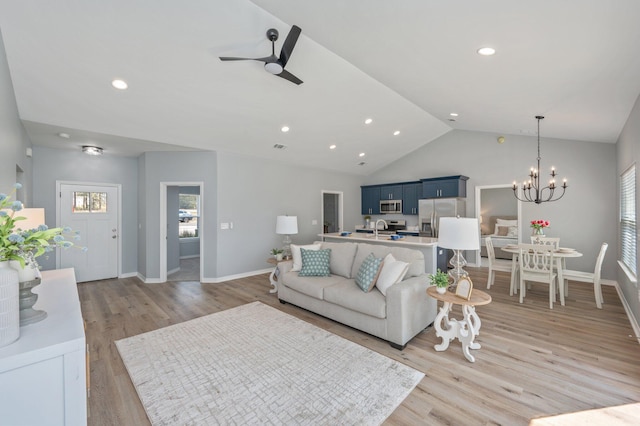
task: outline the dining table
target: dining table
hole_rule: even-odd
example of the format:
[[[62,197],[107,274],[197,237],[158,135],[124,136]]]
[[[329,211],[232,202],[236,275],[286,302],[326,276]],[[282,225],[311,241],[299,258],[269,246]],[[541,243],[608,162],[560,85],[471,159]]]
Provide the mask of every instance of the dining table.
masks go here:
[[[563,271],[563,267],[565,259],[582,257],[583,254],[572,248],[561,247],[553,251],[553,256],[556,264],[555,268],[557,273],[558,285],[564,285]],[[512,253],[512,266],[510,288],[510,296],[513,296],[517,292],[518,278],[518,256],[520,252],[519,245],[513,244],[509,244],[501,248],[505,252]]]

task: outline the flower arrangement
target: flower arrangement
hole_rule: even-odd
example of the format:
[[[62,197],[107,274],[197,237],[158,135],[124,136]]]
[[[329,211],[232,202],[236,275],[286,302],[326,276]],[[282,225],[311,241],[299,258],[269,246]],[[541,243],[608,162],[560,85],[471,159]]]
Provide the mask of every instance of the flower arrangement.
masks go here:
[[[550,225],[549,221],[543,220],[532,220],[530,223],[530,227],[536,230],[536,231],[540,231],[544,228],[549,226]]]
[[[18,215],[24,205],[19,201],[11,201],[11,196],[16,190],[21,188],[21,183],[16,183],[11,194],[0,193],[0,261],[14,260],[19,262],[23,268],[28,264],[35,264],[35,258],[51,251],[56,247],[68,248],[74,246],[74,243],[66,239],[65,235],[72,235],[72,239],[79,240],[78,232],[73,232],[69,227],[49,228],[43,224],[36,228],[27,230],[20,228],[19,221],[27,219]],[[82,250],[87,251],[85,246]]]

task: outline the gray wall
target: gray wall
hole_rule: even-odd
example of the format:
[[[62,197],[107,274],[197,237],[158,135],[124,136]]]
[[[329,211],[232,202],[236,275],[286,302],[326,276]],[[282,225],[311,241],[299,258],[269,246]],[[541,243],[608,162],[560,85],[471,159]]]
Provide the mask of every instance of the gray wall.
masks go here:
[[[138,253],[139,273],[148,280],[160,279],[160,248],[159,244],[160,218],[160,196],[161,182],[173,183],[186,182],[203,182],[203,190],[201,196],[204,215],[201,219],[204,232],[201,236],[204,240],[201,260],[204,266],[204,277],[217,277],[216,265],[217,251],[216,243],[217,239],[217,225],[216,201],[218,197],[216,172],[217,164],[217,154],[213,152],[148,152],[139,157],[139,186],[141,192],[140,203],[144,204],[144,210],[140,215],[140,226],[141,232],[139,236],[140,246]],[[172,213],[168,220],[175,218],[175,213]]]
[[[616,148],[615,144],[595,143],[545,138],[542,131],[541,143],[542,167],[543,174],[550,171],[551,166],[555,166],[560,178],[567,177],[569,187],[563,200],[543,204],[523,203],[521,220],[525,223],[534,219],[545,219],[550,221],[551,227],[545,230],[545,235],[561,237],[562,246],[577,248],[585,255],[581,258],[567,260],[570,269],[592,270],[602,241],[614,248],[617,244],[617,209]],[[505,135],[506,141],[502,144],[497,143],[497,134],[455,130],[431,142],[367,178],[367,184],[408,181],[424,178],[462,174],[470,177],[467,183],[467,216],[475,217],[475,186],[509,184],[516,180],[522,182],[537,158],[536,137],[517,135]],[[603,276],[608,279],[616,279],[616,256],[610,254],[604,259]],[[520,230],[522,241],[529,238],[530,230],[525,227]]]
[[[619,194],[619,176],[631,165],[636,164],[636,218],[640,209],[640,197],[638,197],[638,188],[640,188],[640,174],[638,170],[638,164],[640,160],[640,96],[636,101],[635,105],[619,138],[617,144],[617,165],[618,187],[615,195]],[[617,267],[617,280],[621,288],[637,322],[640,318],[640,305],[638,287],[637,283],[632,283],[622,269]],[[620,240],[618,239],[618,243],[609,247],[610,254],[617,259],[621,259],[620,250]],[[619,215],[618,203],[615,204],[616,211]],[[616,226],[618,221],[619,216],[616,216]],[[640,265],[640,261],[636,259],[637,265]]]
[[[82,153],[81,149],[73,150],[62,150],[33,146],[33,180],[38,183],[33,190],[34,207],[41,207],[45,208],[47,224],[56,225],[56,181],[64,181],[117,184],[121,184],[121,200],[122,220],[121,229],[119,235],[122,240],[121,271],[124,275],[138,272],[137,255],[138,248],[137,239],[138,197],[137,178],[137,160],[134,158],[105,155],[99,156],[89,156]],[[55,269],[55,255],[45,259],[38,259],[43,269]]]
[[[20,121],[18,111],[1,33],[0,34],[0,154],[0,193],[10,193],[13,189],[13,185],[19,180],[25,187],[11,198],[21,200],[27,207],[35,207],[32,202],[32,173],[32,160],[26,156],[26,148],[30,147],[31,143]],[[21,169],[23,173],[17,173],[17,168]]]
[[[261,159],[218,152],[218,212],[219,222],[233,223],[233,229],[218,231],[218,276],[222,277],[249,271],[268,268],[266,261],[272,248],[282,246],[283,236],[275,234],[276,216],[285,214],[297,216],[299,233],[291,237],[294,244],[310,243],[317,239],[317,234],[322,233],[321,212],[321,190],[340,191],[344,193],[344,219],[345,229],[351,229],[363,220],[360,214],[360,188],[362,177],[316,170],[277,163]],[[317,225],[312,225],[312,220],[317,220]]]

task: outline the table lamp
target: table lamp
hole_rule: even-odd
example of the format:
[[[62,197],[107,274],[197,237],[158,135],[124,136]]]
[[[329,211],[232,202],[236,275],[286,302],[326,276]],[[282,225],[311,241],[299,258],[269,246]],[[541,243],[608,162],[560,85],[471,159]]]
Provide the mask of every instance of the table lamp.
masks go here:
[[[283,242],[283,258],[290,258],[291,254],[290,247],[291,242],[290,235],[296,234],[298,233],[297,216],[288,216],[277,216],[276,229],[276,233],[281,235],[285,235]]]
[[[454,250],[454,255],[449,262],[454,268],[448,272],[454,280],[453,284],[454,288],[461,276],[468,276],[468,274],[463,268],[467,263],[462,254],[462,250],[480,250],[479,241],[480,237],[479,232],[479,224],[477,218],[444,217],[439,219],[439,223],[438,246]]]
[[[37,228],[41,225],[45,224],[45,208],[24,208],[18,212],[16,212],[15,216],[23,217],[26,219],[20,220],[15,222],[15,227],[23,230],[24,231],[33,229]]]

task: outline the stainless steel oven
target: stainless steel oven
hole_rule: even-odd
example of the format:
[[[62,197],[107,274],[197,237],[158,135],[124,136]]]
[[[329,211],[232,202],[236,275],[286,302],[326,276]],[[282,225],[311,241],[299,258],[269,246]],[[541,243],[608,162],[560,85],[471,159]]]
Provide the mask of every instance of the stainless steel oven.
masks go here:
[[[402,214],[402,200],[380,200],[380,214]]]

